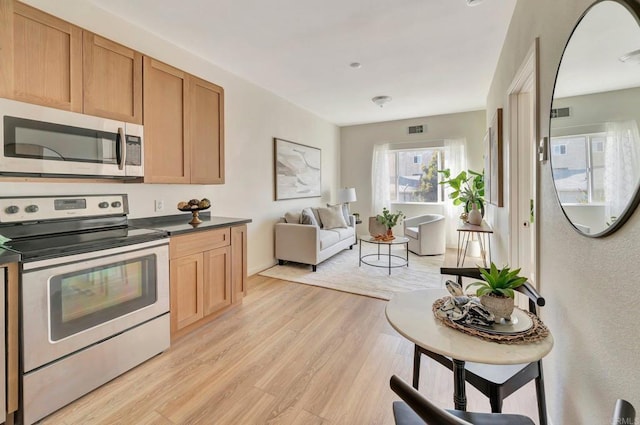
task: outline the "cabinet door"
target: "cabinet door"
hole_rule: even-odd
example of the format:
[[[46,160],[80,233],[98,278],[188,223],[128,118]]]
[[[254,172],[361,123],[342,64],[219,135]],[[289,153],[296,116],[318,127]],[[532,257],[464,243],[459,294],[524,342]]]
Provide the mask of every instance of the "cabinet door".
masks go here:
[[[113,119],[142,124],[142,55],[131,49],[118,44],[87,31],[83,31],[83,75],[84,113]]]
[[[202,309],[204,274],[204,255],[201,253],[170,260],[170,298],[171,334],[191,324],[196,322],[203,317],[203,309]]]
[[[233,303],[239,302],[247,293],[246,280],[247,282],[247,228],[246,224],[241,226],[236,226],[231,228],[231,263]]]
[[[156,183],[190,183],[190,151],[188,118],[189,114],[189,104],[186,100],[189,85],[188,74],[148,57],[143,57],[143,76],[144,80],[143,97],[143,107],[145,139],[145,182]]]
[[[204,289],[203,308],[205,316],[213,313],[231,304],[231,255],[230,246],[208,251],[204,253]]]
[[[82,30],[78,27],[16,1],[2,0],[0,6],[0,96],[61,109],[82,112]]]
[[[224,183],[224,93],[222,87],[192,76],[190,80],[191,126],[190,136],[191,140],[191,182],[202,184],[219,184]]]

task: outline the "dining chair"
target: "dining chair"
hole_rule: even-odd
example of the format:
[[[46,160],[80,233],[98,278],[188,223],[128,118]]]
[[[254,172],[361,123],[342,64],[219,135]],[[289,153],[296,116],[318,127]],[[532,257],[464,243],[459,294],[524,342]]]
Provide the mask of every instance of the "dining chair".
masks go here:
[[[627,401],[622,399],[618,399],[615,406],[614,411],[612,422],[612,425],[618,425],[627,424],[632,425],[636,423],[635,421],[636,413],[634,408],[632,404]]]
[[[393,412],[396,425],[522,425],[531,425],[535,423],[526,416],[514,414],[490,413],[478,413],[455,410],[443,409],[433,404],[415,389],[396,375],[393,375],[390,380],[390,388],[405,402],[393,401]],[[626,400],[618,399],[615,406],[611,424],[616,425],[627,424],[631,425],[635,424],[636,413],[634,407]]]
[[[390,381],[391,389],[405,402],[399,401],[393,402],[393,412],[396,425],[418,425],[422,424],[435,425],[534,425],[533,421],[525,416],[512,414],[490,413],[478,413],[455,410],[445,410],[433,404],[415,389],[394,374]]]
[[[492,365],[468,362],[465,363],[465,380],[489,398],[492,412],[501,413],[504,399],[529,382],[535,379],[536,392],[540,425],[548,425],[542,363],[542,359],[528,364],[504,365]],[[420,363],[422,354],[426,355],[449,369],[453,371],[453,362],[451,358],[427,350],[415,344],[414,354],[413,387],[417,390],[419,386]],[[529,282],[527,282],[515,290],[528,297],[529,311],[538,316],[538,307],[545,306],[545,300]],[[443,267],[440,274],[456,276],[460,284],[463,277],[481,280],[481,275],[478,268],[449,268]]]

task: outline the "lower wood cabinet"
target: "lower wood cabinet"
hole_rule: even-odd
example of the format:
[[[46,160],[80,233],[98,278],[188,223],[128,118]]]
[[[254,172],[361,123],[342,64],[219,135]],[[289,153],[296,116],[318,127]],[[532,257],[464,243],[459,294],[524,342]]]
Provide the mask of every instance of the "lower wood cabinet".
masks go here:
[[[171,332],[172,338],[182,336],[219,315],[233,305],[239,303],[246,292],[246,225],[203,231],[171,237],[170,246],[170,286]]]

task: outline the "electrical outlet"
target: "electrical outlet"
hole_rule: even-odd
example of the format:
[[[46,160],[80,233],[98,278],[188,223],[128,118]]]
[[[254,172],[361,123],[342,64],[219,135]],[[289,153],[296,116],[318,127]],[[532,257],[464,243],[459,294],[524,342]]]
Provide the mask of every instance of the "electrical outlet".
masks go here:
[[[163,210],[164,208],[164,201],[162,200],[155,200],[155,211],[158,212]]]

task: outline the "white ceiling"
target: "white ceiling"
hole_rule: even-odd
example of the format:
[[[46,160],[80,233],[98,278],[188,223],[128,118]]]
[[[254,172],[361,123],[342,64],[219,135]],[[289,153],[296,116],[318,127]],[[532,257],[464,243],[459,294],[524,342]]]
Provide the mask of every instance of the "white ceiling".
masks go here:
[[[249,0],[90,0],[95,4],[141,27],[338,125],[348,125],[484,109],[487,94],[516,0],[488,0],[469,8],[464,0],[273,0],[269,1]],[[382,108],[375,105],[370,98],[379,95],[391,96],[393,100]],[[349,68],[351,62],[361,62],[361,69]]]

